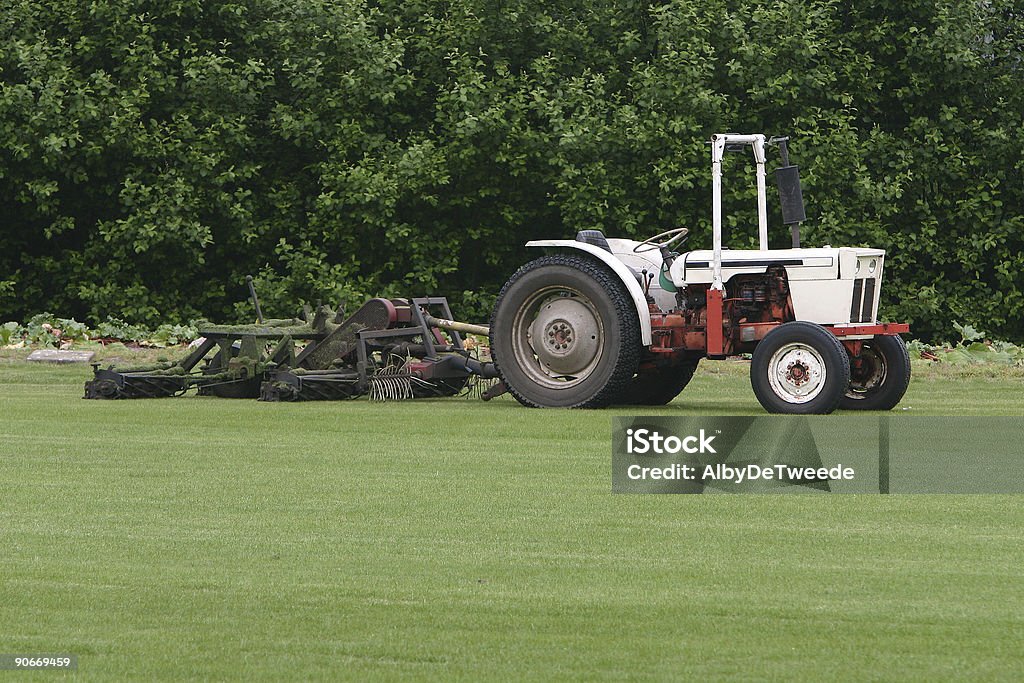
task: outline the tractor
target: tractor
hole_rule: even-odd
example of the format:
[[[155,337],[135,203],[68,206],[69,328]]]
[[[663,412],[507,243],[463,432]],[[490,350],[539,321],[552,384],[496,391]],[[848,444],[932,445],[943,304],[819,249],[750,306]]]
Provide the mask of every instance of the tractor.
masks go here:
[[[683,250],[690,231],[683,226],[640,241],[610,238],[595,230],[581,230],[574,239],[533,240],[525,246],[550,252],[517,269],[499,293],[489,329],[491,352],[504,388],[526,406],[594,408],[615,404],[664,405],[678,395],[692,378],[700,360],[751,354],[750,379],[755,396],[769,413],[828,414],[837,409],[890,410],[900,402],[910,381],[910,358],[900,334],[910,332],[907,324],[878,322],[878,308],[885,253],[882,249],[838,247],[800,248],[799,225],[805,218],[798,168],[789,163],[787,138],[766,139],[764,135],[715,134],[711,137],[713,249]],[[730,249],[722,244],[722,163],[725,152],[752,150],[756,170],[759,249]],[[792,246],[784,249],[769,249],[766,186],[766,148],[778,146],[782,164],[776,171],[783,221],[791,228]]]

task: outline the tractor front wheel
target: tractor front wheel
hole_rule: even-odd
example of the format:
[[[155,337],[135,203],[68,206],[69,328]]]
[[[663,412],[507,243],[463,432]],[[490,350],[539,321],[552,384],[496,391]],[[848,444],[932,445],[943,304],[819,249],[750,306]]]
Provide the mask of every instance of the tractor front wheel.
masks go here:
[[[617,402],[636,372],[641,346],[638,319],[632,300],[622,283],[612,271],[594,259],[573,255],[553,255],[537,259],[520,268],[505,285],[498,297],[490,325],[491,352],[501,378],[511,394],[522,404],[533,407],[598,408]]]
[[[850,383],[840,403],[840,408],[852,410],[874,410],[885,411],[890,410],[897,405],[904,395],[909,385],[911,372],[910,356],[905,343],[898,336],[879,335],[862,343],[860,356],[851,360],[851,378]]]
[[[784,323],[768,333],[754,349],[751,365],[751,382],[753,390],[762,406],[770,413],[801,414],[829,414],[837,408],[850,383],[850,367],[848,354],[837,338],[827,330],[817,324],[801,321]]]

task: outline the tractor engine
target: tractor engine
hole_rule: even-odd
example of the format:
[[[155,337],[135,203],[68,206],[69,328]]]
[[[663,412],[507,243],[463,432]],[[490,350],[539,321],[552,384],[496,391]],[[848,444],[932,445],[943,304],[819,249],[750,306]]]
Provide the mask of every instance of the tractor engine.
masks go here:
[[[780,324],[794,319],[792,302],[789,295],[790,291],[785,269],[774,265],[764,275],[742,275],[734,277],[726,286],[725,311],[724,320],[727,326],[724,336],[727,352],[732,354],[752,352],[753,346],[773,328]]]
[[[726,353],[732,355],[751,352],[756,343],[772,329],[783,323],[794,319],[793,308],[786,271],[783,267],[772,266],[763,274],[736,275],[727,284],[723,320],[723,340]],[[686,358],[691,353],[700,354],[707,348],[707,311],[708,285],[694,285],[676,293],[677,308],[665,312],[651,300],[652,340],[651,353],[661,355],[664,362],[670,354]]]

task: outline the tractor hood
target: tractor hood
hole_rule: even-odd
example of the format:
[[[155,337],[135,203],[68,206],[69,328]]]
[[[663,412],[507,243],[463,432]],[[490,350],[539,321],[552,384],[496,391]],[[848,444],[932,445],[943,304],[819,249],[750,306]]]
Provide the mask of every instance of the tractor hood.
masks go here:
[[[798,320],[834,325],[869,323],[876,320],[885,251],[879,249],[822,247],[774,250],[722,250],[722,278],[727,287],[730,279],[736,275],[765,273],[771,266],[785,267],[795,313]],[[671,268],[672,281],[678,286],[689,284],[708,284],[713,281],[712,250],[698,250],[683,254],[674,261]]]
[[[852,279],[862,261],[867,261],[863,264],[866,268],[871,259],[876,259],[876,270],[880,270],[884,250],[865,248],[824,248],[809,248],[765,250],[722,250],[722,269],[723,281],[727,282],[733,275],[749,273],[762,273],[772,266],[782,266],[786,268],[790,280]],[[681,255],[672,265],[672,278],[674,282],[691,284],[711,282],[713,277],[713,250],[696,250]]]

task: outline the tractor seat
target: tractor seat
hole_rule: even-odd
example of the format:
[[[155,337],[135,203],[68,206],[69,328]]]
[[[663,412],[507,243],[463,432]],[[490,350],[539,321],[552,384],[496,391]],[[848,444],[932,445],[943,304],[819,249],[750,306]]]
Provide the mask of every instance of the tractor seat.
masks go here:
[[[575,239],[580,242],[596,246],[605,250],[611,253],[612,251],[608,242],[602,231],[598,230],[580,230],[577,234]]]

